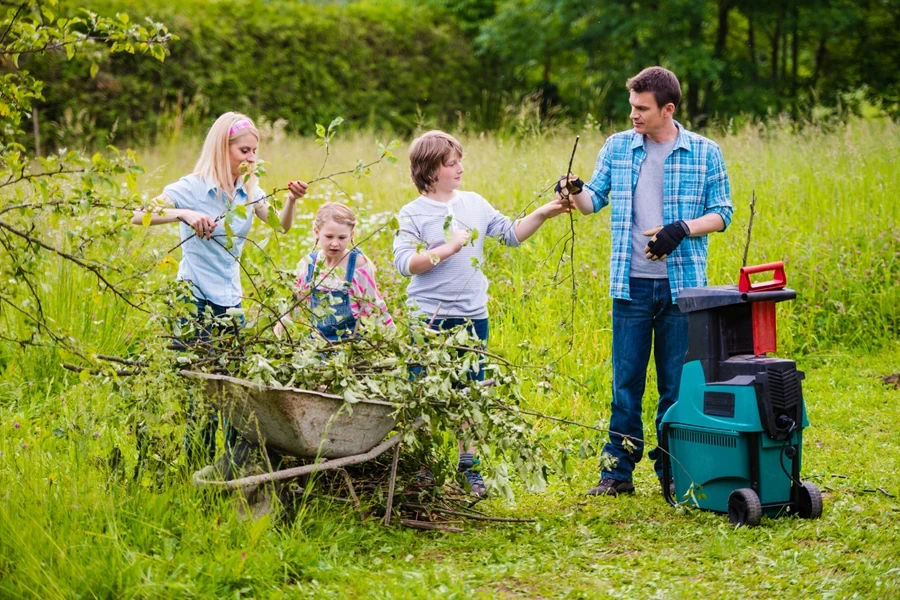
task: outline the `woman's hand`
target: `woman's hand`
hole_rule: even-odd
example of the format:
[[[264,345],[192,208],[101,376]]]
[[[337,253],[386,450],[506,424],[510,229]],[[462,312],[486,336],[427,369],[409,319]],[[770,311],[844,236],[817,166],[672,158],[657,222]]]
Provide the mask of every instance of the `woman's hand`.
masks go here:
[[[213,231],[217,225],[214,219],[208,215],[195,211],[184,211],[179,218],[194,230],[198,238],[211,239]]]
[[[298,180],[289,182],[288,187],[289,193],[288,200],[292,202],[296,200],[305,196],[308,187],[308,183]]]

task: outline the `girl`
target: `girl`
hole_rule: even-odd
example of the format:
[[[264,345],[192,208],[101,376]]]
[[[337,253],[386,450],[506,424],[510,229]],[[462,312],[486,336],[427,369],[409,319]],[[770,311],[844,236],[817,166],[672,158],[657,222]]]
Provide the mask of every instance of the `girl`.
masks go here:
[[[306,301],[313,314],[313,321],[320,334],[331,342],[356,334],[359,319],[366,317],[372,317],[382,324],[391,328],[395,326],[386,305],[377,288],[375,281],[375,266],[357,249],[353,247],[353,237],[356,220],[352,211],[344,205],[331,202],[323,205],[316,214],[313,228],[318,249],[303,258],[298,265],[298,296]]]

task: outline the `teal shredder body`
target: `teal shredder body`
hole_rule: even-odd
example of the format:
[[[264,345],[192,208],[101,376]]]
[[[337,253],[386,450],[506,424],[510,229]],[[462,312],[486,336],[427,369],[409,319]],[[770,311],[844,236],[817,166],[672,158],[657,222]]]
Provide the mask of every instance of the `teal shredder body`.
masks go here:
[[[681,310],[690,314],[690,344],[683,370],[678,400],[663,416],[659,443],[663,450],[664,489],[669,502],[675,504],[678,499],[686,500],[702,509],[725,513],[737,525],[757,525],[762,515],[777,516],[796,513],[803,517],[815,518],[822,514],[821,494],[813,484],[800,482],[803,430],[808,424],[802,390],[803,375],[792,360],[754,354],[754,302],[775,302],[793,299],[797,294],[789,289],[750,294],[739,291],[735,285],[685,289],[677,300]],[[669,495],[667,482],[670,477],[674,481],[675,497]]]

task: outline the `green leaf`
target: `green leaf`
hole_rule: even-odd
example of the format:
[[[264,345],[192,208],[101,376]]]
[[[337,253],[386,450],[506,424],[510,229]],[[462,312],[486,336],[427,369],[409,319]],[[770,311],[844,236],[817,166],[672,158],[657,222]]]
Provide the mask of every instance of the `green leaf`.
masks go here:
[[[280,233],[283,231],[281,225],[280,219],[277,213],[274,209],[269,209],[266,223],[275,231]]]
[[[144,212],[142,216],[142,224],[144,227],[148,227],[151,225],[152,219],[152,213],[148,211],[149,212]]]
[[[95,78],[99,70],[99,65],[95,64],[97,63],[92,63],[90,67],[90,76],[92,79]]]
[[[320,124],[316,123],[316,135],[320,138],[324,138],[326,134],[326,131],[324,126]]]
[[[236,204],[233,209],[234,213],[238,216],[243,219],[247,219],[247,209],[246,205],[242,204]]]
[[[70,60],[74,57],[75,53],[74,44],[70,43],[65,44],[65,49],[66,55],[68,60]]]
[[[82,383],[83,381],[83,383],[88,381],[90,377],[90,371],[87,369],[82,369],[79,374],[79,378]]]
[[[124,24],[130,23],[129,22],[129,15],[125,13],[117,13],[117,18]]]

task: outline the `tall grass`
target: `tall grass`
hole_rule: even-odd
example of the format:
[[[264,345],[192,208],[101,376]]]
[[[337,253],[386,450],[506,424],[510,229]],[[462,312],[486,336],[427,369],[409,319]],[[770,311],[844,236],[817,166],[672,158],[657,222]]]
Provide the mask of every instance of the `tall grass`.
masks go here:
[[[805,388],[812,427],[805,436],[805,473],[830,489],[822,521],[768,520],[756,531],[731,531],[720,516],[670,510],[655,493],[655,480],[645,465],[637,468],[638,496],[584,505],[580,493],[596,478],[593,460],[577,463],[572,488],[557,479],[546,495],[521,497],[518,510],[539,516],[539,526],[482,528],[455,538],[423,536],[366,522],[328,502],[311,502],[289,523],[238,521],[232,497],[200,494],[188,485],[190,469],[179,452],[185,388],[163,378],[84,383],[58,365],[63,357],[53,351],[0,346],[0,597],[338,597],[609,596],[664,597],[811,594],[827,597],[891,597],[900,593],[900,535],[896,527],[897,503],[874,489],[897,493],[899,411],[895,394],[874,377],[900,370],[900,211],[895,195],[900,186],[900,126],[888,121],[854,121],[837,130],[749,129],[719,137],[731,179],[735,216],[729,231],[710,237],[709,283],[735,283],[744,249],[751,193],[758,197],[749,262],[784,261],[798,300],[779,305],[779,355],[793,357],[808,374]],[[529,409],[591,422],[608,420],[610,379],[609,218],[607,212],[575,219],[575,277],[578,292],[573,320],[569,281],[560,282],[573,265],[558,262],[569,224],[565,216],[550,222],[520,249],[489,243],[485,268],[490,279],[491,349],[524,366]],[[550,199],[537,195],[565,170],[573,138],[568,133],[535,129],[520,137],[465,136],[464,187],[478,192],[509,215]],[[121,354],[158,330],[106,294],[85,293],[91,278],[62,266],[46,274],[45,309],[98,352]],[[378,165],[367,178],[337,180],[362,218],[360,239],[368,236],[381,213],[393,212],[415,196],[402,155],[398,165]],[[309,180],[318,174],[324,153],[313,142],[273,136],[262,141],[261,154],[271,162],[263,185],[270,189],[296,177]],[[314,186],[300,208],[296,228],[265,247],[274,262],[290,269],[311,246],[310,219],[320,202],[340,197],[337,187],[327,182]],[[147,174],[142,184],[150,197],[192,168],[201,142],[184,139],[144,152]],[[142,427],[129,407],[148,395],[162,415],[152,424],[168,446],[155,473],[134,473],[138,450],[134,438]],[[391,234],[377,232],[362,246],[379,267],[378,279],[393,310],[403,305],[405,284],[390,264]],[[375,137],[360,134],[337,138],[324,174],[341,171],[376,156]],[[135,256],[172,247],[178,241],[174,226],[124,231],[118,251]],[[584,131],[573,170],[587,178],[604,137],[597,131]],[[597,434],[540,425],[550,440],[580,440],[595,450],[604,440]],[[7,314],[0,317],[3,328],[22,327]],[[493,501],[489,510],[509,513],[514,507]],[[653,401],[646,402],[645,423],[652,423]],[[247,245],[247,258],[261,260],[260,252]],[[169,264],[157,276],[174,277]],[[114,465],[117,447],[125,467]],[[252,236],[268,235],[258,223]]]

